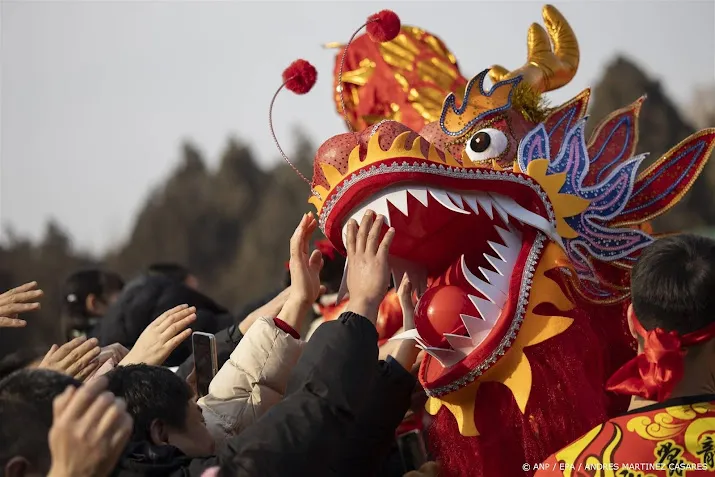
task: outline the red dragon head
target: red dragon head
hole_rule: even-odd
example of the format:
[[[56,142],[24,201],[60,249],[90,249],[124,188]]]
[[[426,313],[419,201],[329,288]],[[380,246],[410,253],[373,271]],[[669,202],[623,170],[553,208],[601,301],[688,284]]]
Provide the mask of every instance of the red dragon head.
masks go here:
[[[544,6],[545,29],[534,23],[529,30],[527,63],[512,73],[496,66],[463,83],[452,54],[436,37],[419,29],[405,26],[394,40],[375,47],[358,38],[355,52],[350,44],[337,86],[348,123],[368,126],[360,132],[342,134],[325,141],[315,155],[311,202],[317,209],[321,229],[341,253],[346,222],[353,217],[358,223],[367,209],[383,215],[396,232],[390,252],[396,285],[406,272],[421,296],[415,311],[415,326],[396,337],[414,339],[427,353],[418,377],[429,397],[426,409],[435,416],[433,446],[448,475],[524,475],[520,464],[539,461],[626,406],[627,401],[606,395],[604,384],[609,375],[635,352],[623,313],[629,297],[629,271],[640,250],[654,240],[645,230],[646,222],[669,209],[683,196],[700,173],[715,144],[715,129],[702,131],[684,140],[642,173],[637,171],[645,156],[634,155],[638,137],[637,121],[643,98],[605,118],[589,139],[584,135],[589,90],[557,108],[546,108],[541,95],[569,83],[579,63],[579,47],[572,29],[556,8]],[[432,98],[449,87],[455,89],[438,108]],[[495,84],[485,86],[487,73]],[[381,97],[381,83],[390,94]]]

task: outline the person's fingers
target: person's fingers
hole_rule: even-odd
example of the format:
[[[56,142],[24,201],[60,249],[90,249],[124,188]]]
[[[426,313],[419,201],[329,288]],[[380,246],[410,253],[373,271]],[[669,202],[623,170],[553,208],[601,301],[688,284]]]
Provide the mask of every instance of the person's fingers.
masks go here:
[[[58,362],[62,360],[84,343],[88,340],[83,336],[79,336],[68,342],[60,346],[54,353],[53,360]]]
[[[168,310],[163,313],[153,321],[150,323],[149,327],[153,327],[157,328],[165,321],[174,314],[188,308],[188,304],[182,304]]]
[[[76,389],[75,387],[70,385],[66,387],[64,391],[53,399],[53,413],[55,422],[61,415],[70,401]]]
[[[83,379],[89,375],[87,369],[91,365],[96,367],[100,364],[98,359],[101,349],[97,346],[86,348],[83,354],[81,354],[79,358],[71,359],[72,353],[62,361],[62,365],[66,368],[66,373],[79,379]],[[77,352],[83,348],[88,343],[85,343],[82,347],[78,348]]]
[[[383,237],[377,252],[377,255],[386,260],[389,255],[389,250],[395,235],[395,228],[390,227],[387,232]]]
[[[365,251],[366,244],[368,235],[371,228],[373,222],[374,212],[371,210],[367,210],[364,215],[360,224],[357,235],[356,242],[356,252],[361,253]]]
[[[197,315],[194,313],[177,322],[173,324],[160,334],[160,339],[167,341],[171,338],[177,335],[188,327],[192,323],[197,319]]]
[[[60,361],[68,366],[79,361],[89,353],[93,354],[92,359],[98,356],[101,350],[98,346],[98,342],[97,338],[92,338],[83,342],[78,346],[70,351],[64,358],[59,358]]]
[[[124,412],[119,422],[118,422],[110,439],[110,447],[113,459],[117,459],[126,446],[131,436],[133,429],[133,419],[128,413]]]
[[[192,332],[192,328],[189,328],[180,333],[172,339],[168,340],[166,344],[164,345],[164,349],[170,353],[184,341],[191,336]]]
[[[190,316],[196,312],[196,307],[187,307],[171,314],[165,319],[156,327],[156,331],[161,334],[164,334],[165,331],[173,327],[177,323],[185,319]]]
[[[33,289],[37,287],[38,283],[36,281],[32,281],[19,286],[9,290],[1,294],[0,295],[0,300],[9,296],[19,293],[25,292]]]
[[[103,364],[99,361],[90,361],[87,365],[78,369],[76,373],[67,373],[73,375],[75,379],[83,382],[90,378],[99,367]]]
[[[354,219],[350,219],[347,224],[347,231],[345,240],[345,244],[348,257],[349,257],[355,254],[356,250],[357,223]]]
[[[308,216],[308,221],[304,233],[303,248],[303,252],[306,256],[309,252],[309,247],[308,247],[311,237],[317,228],[318,224],[317,220],[313,216],[310,212]]]
[[[365,251],[371,256],[376,254],[379,246],[380,240],[380,236],[382,228],[385,219],[383,215],[378,215],[370,228],[367,239],[365,247]]]
[[[104,394],[108,394],[111,398],[110,404],[106,408],[103,413],[98,416],[99,422],[95,423],[94,430],[96,436],[102,438],[111,439],[111,436],[122,423],[126,414],[126,403],[123,399],[115,397],[112,393],[103,393],[100,397],[104,396]],[[84,420],[88,418],[90,413],[85,414]],[[93,412],[92,408],[89,412]]]
[[[86,412],[90,405],[96,398],[101,393],[107,389],[108,383],[107,378],[102,376],[86,383],[76,390],[71,400],[65,408],[65,412],[69,420],[78,420]]]
[[[409,278],[406,272],[403,277],[397,292],[401,303],[403,303],[403,307],[406,304],[411,304],[412,300],[412,296],[413,288],[412,284],[409,279]]]
[[[37,302],[31,303],[21,303],[8,303],[0,306],[0,316],[9,317],[23,313],[37,310],[41,308],[41,304]]]
[[[46,359],[47,360],[52,357],[58,351],[59,347],[57,344],[53,344],[50,348],[46,354],[43,359],[43,363]]]
[[[25,303],[30,302],[39,298],[43,296],[43,290],[28,290],[30,291],[19,292],[9,295],[6,299],[8,303]]]
[[[320,251],[316,249],[312,252],[308,261],[308,265],[312,272],[319,272],[322,267],[322,263],[323,259]]]
[[[20,319],[0,316],[0,328],[21,328],[27,326],[27,321]]]
[[[327,290],[326,286],[322,285],[320,285],[319,290],[319,295],[324,295],[327,291]]]
[[[296,228],[290,240],[290,254],[291,258],[295,258],[299,257],[302,249],[302,244],[304,236],[304,232],[308,217],[306,213],[302,217],[300,222]]]
[[[105,428],[100,429],[104,415],[107,415],[107,422],[117,418],[116,413],[113,413],[113,408],[116,398],[110,391],[104,391],[99,393],[93,399],[88,402],[86,411],[80,415],[76,426],[79,433],[89,439],[95,439],[108,429]],[[108,425],[105,421],[104,426]]]

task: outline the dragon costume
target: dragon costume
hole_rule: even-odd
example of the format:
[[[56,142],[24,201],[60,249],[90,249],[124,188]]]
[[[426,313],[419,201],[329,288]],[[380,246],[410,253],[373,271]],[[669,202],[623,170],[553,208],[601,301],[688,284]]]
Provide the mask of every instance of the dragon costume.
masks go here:
[[[647,222],[672,207],[686,193],[701,172],[715,144],[715,129],[705,130],[688,137],[645,170],[638,172],[645,155],[635,155],[639,131],[637,123],[644,97],[606,117],[587,138],[585,126],[589,89],[556,108],[545,107],[543,94],[567,84],[577,72],[580,51],[572,28],[553,6],[543,8],[545,28],[533,23],[529,30],[527,63],[514,71],[494,66],[468,81],[461,75],[455,57],[437,37],[417,27],[402,26],[388,39],[370,32],[371,23],[387,22],[383,12],[368,19],[368,33],[343,46],[336,67],[336,105],[353,131],[325,140],[315,155],[310,201],[317,210],[321,230],[342,254],[346,222],[352,217],[359,222],[367,209],[383,214],[396,232],[390,253],[395,284],[407,273],[420,295],[412,325],[395,338],[412,338],[427,353],[418,376],[429,398],[425,409],[434,416],[428,441],[446,476],[522,476],[524,463],[537,463],[599,424],[627,409],[629,398],[606,393],[603,385],[612,373],[635,354],[635,343],[626,326],[625,311],[629,301],[629,271],[640,251],[655,239],[648,233]]]

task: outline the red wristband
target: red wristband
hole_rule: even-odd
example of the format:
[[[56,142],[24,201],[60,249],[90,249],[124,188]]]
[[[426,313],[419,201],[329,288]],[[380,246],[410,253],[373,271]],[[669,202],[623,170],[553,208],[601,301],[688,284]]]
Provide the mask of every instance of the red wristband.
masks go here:
[[[297,340],[300,340],[300,335],[293,327],[282,320],[278,318],[274,318],[274,322],[277,327]]]

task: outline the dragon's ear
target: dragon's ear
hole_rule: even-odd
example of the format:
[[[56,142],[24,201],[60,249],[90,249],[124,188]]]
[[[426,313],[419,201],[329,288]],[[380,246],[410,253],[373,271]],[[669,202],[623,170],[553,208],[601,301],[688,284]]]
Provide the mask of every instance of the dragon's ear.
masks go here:
[[[687,192],[700,174],[715,146],[715,127],[695,133],[670,150],[651,166],[639,175],[634,185],[633,193],[626,206],[610,225],[612,227],[620,227],[638,224],[651,220],[665,212],[677,203]]]
[[[563,140],[567,132],[571,130],[577,122],[585,116],[587,109],[590,96],[590,89],[586,89],[577,96],[566,103],[553,110],[543,122],[549,139],[550,150],[555,152],[559,151]]]

